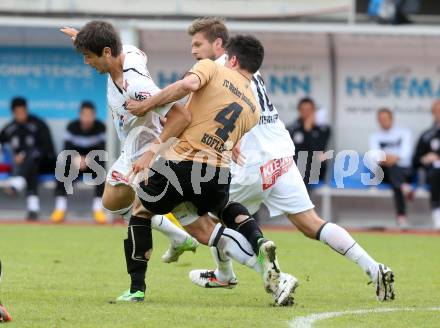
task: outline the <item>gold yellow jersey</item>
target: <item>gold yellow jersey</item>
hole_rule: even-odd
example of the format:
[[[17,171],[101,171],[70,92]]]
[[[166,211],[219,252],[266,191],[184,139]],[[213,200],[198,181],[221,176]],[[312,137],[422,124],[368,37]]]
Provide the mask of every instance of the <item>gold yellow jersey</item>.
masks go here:
[[[207,163],[214,166],[229,166],[230,152],[243,135],[258,123],[260,114],[254,98],[251,86],[251,81],[237,71],[232,70],[220,65],[209,59],[205,59],[198,62],[188,73],[197,75],[201,83],[200,89],[190,95],[186,105],[192,116],[192,121],[180,136],[178,141],[165,156],[168,159],[186,160]]]

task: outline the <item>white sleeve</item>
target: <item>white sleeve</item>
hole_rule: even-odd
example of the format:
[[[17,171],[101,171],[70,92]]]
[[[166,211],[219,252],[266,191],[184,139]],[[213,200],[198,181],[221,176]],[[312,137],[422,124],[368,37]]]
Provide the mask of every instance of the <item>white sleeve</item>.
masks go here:
[[[130,99],[135,99],[133,100],[141,101],[151,97],[162,90],[156,85],[152,79],[145,76],[140,75],[140,76],[128,80],[127,93]],[[175,102],[168,104],[155,108],[154,111],[161,116],[165,116],[174,104]]]

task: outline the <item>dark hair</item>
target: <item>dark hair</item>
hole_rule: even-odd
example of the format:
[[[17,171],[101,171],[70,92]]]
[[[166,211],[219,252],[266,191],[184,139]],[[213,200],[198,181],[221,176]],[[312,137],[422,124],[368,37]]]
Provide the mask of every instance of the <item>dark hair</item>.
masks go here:
[[[393,118],[393,113],[390,109],[386,107],[381,107],[383,108],[379,108],[377,112],[377,116],[378,116],[382,113],[386,113],[391,117],[389,118]]]
[[[212,43],[219,37],[222,41],[223,48],[229,40],[229,33],[227,28],[224,23],[224,19],[217,17],[202,17],[204,18],[199,18],[195,20],[191,24],[188,29],[188,34],[193,37],[197,33],[202,32],[206,38]]]
[[[75,39],[74,44],[77,51],[83,53],[86,51],[90,51],[101,58],[103,50],[106,46],[110,48],[113,57],[117,57],[122,51],[122,44],[119,35],[113,25],[104,21],[96,21],[96,20],[88,23],[80,30]]]
[[[298,102],[297,107],[298,111],[302,105],[308,103],[312,105],[315,110],[316,106],[315,103],[312,98],[308,97],[305,97],[301,98]]]
[[[96,112],[96,108],[93,102],[89,101],[83,101],[80,106],[80,111],[81,111],[86,108],[90,109],[95,112]]]
[[[13,112],[16,108],[17,107],[26,107],[27,109],[27,102],[25,98],[21,97],[14,97],[11,102],[11,109]]]
[[[258,71],[263,61],[264,57],[264,48],[260,41],[253,36],[249,35],[237,35],[229,40],[225,48],[229,58],[236,56],[238,60],[240,68],[244,69],[253,74]]]

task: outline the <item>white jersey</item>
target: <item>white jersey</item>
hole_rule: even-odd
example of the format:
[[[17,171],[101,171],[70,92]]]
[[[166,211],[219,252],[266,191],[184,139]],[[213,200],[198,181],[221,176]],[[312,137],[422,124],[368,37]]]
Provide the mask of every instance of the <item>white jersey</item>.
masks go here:
[[[393,127],[388,130],[380,130],[371,135],[369,142],[369,147],[373,152],[371,156],[374,161],[379,161],[379,155],[377,155],[377,151],[382,151],[386,154],[390,154],[398,156],[399,158],[397,165],[403,167],[410,167],[412,159],[412,143],[411,132],[405,128]]]
[[[268,97],[264,81],[259,71],[254,74],[251,85],[256,101],[259,105],[260,109],[260,119],[259,123],[243,136],[240,143],[240,151],[246,158],[246,162],[245,166],[250,166],[259,163],[265,163],[270,160],[283,158],[293,156],[295,152],[294,144],[283,122],[279,119],[279,115],[276,108],[270,101]],[[226,54],[216,60],[217,63],[224,65],[226,60]],[[232,170],[236,169],[235,165],[232,161],[231,166]]]
[[[241,142],[240,149],[245,157],[250,156],[250,152],[259,152],[260,162],[265,162],[274,159],[278,159],[293,156],[295,152],[294,144],[283,122],[279,119],[279,115],[275,107],[268,98],[267,91],[262,77],[259,71],[253,75],[252,88],[255,98],[261,109],[259,123],[242,137]]]
[[[108,106],[111,111],[114,124],[121,144],[121,148],[126,154],[130,160],[133,160],[141,154],[142,150],[147,144],[160,135],[162,128],[159,118],[160,115],[165,115],[168,110],[172,107],[172,103],[150,112],[141,117],[134,116],[125,109],[125,102],[130,99],[143,100],[159,92],[160,90],[152,79],[147,68],[147,58],[146,54],[134,46],[128,45],[123,45],[123,51],[125,57],[123,65],[123,88],[121,89],[112,81],[110,74],[108,77],[107,96]]]

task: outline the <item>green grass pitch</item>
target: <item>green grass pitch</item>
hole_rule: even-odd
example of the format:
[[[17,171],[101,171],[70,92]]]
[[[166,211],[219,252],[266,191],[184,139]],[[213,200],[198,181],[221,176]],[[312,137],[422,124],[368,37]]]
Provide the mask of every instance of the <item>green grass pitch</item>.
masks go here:
[[[276,241],[282,270],[294,274],[301,281],[295,297],[296,304],[289,308],[270,307],[271,297],[264,292],[260,276],[244,267],[235,264],[235,271],[239,280],[238,288],[231,290],[208,290],[191,285],[187,273],[193,268],[213,268],[208,247],[201,245],[196,254],[184,254],[178,264],[164,264],[159,260],[167,245],[167,240],[154,232],[154,252],[149,264],[146,301],[140,304],[109,304],[108,301],[120,295],[128,286],[129,280],[125,270],[122,241],[126,233],[125,227],[25,225],[0,225],[0,257],[3,263],[4,275],[0,288],[0,298],[14,319],[4,327],[233,327],[287,327],[292,319],[317,313],[365,309],[398,308],[410,308],[414,311],[348,315],[316,322],[313,327],[440,327],[440,312],[424,310],[428,308],[440,307],[440,237],[434,236],[354,234],[355,238],[369,251],[372,256],[392,267],[396,276],[396,301],[389,303],[376,302],[373,285],[367,285],[368,280],[358,267],[319,242],[307,239],[297,232],[283,232],[267,231],[266,235]]]

